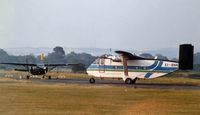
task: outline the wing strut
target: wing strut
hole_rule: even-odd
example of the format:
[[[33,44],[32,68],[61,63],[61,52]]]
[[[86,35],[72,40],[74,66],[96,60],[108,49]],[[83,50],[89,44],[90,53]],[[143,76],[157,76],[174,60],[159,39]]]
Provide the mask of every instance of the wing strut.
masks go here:
[[[128,76],[128,69],[127,58],[124,56],[122,56],[122,60],[124,69],[124,75],[127,76]]]

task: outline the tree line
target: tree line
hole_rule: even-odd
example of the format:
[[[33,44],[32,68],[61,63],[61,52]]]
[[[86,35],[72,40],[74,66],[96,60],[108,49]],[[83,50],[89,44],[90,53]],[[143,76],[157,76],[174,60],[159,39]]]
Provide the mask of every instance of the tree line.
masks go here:
[[[83,64],[71,69],[73,69],[75,71],[79,69],[86,69],[97,57],[90,55],[92,54],[82,53],[78,53],[72,52],[68,54],[65,54],[65,52],[63,48],[59,46],[53,48],[53,52],[47,54],[44,59],[44,63],[78,63]],[[2,49],[0,49],[0,62],[5,62],[22,63],[39,63],[41,62],[40,58],[30,54],[31,55],[19,56],[9,55],[7,52]],[[196,70],[200,70],[200,52],[194,54],[194,69]],[[157,59],[162,59],[166,60],[168,59],[167,57],[160,54],[153,56],[151,54],[147,53],[143,53],[143,54],[139,55],[146,58],[153,58],[157,57]],[[6,69],[13,68],[13,66],[7,65],[0,65],[0,69]],[[179,60],[175,58],[171,60],[177,61]]]
[[[78,53],[72,52],[68,54],[65,54],[65,52],[63,48],[59,46],[58,46],[54,48],[53,47],[53,52],[47,54],[42,61],[45,63],[49,63],[58,64],[62,63],[66,64],[70,63],[75,64],[79,64],[79,65],[72,67],[72,70],[76,71],[80,69],[81,70],[83,70],[87,68],[96,58],[97,57],[90,55],[92,54],[82,53]],[[20,56],[9,55],[7,52],[2,49],[0,49],[0,62],[4,62],[21,63],[41,63],[40,56],[35,56],[31,54],[30,55]],[[0,68],[3,69],[11,69],[15,66],[7,65],[0,65]]]

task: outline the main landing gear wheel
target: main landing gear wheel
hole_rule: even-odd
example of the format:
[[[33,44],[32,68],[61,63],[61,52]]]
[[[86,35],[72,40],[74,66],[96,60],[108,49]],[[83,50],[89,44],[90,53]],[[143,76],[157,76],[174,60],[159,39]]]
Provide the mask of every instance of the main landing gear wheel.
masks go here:
[[[134,81],[130,78],[128,78],[125,80],[125,84],[132,84],[133,82]]]
[[[89,81],[91,83],[95,83],[95,79],[94,78],[90,78]]]
[[[48,79],[51,79],[51,76],[48,76]]]
[[[28,79],[30,79],[30,76],[28,75],[25,77]]]
[[[136,78],[132,80],[131,78],[127,78],[125,81],[126,84],[135,84],[137,79],[138,78]]]
[[[138,78],[136,78],[132,80],[132,84],[135,84],[137,79]]]

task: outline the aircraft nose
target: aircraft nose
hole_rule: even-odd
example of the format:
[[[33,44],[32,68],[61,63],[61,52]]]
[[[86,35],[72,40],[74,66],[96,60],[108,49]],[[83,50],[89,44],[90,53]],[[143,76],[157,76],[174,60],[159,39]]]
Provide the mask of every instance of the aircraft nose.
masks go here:
[[[89,74],[89,72],[91,69],[92,65],[91,65],[86,69],[86,73]]]
[[[90,65],[86,70],[87,75],[90,68]]]

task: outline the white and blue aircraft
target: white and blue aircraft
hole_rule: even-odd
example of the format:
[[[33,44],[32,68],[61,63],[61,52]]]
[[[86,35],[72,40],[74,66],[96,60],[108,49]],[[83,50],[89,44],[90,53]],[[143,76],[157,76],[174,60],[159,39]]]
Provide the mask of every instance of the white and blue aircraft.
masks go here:
[[[128,52],[122,51],[117,51],[115,52],[120,56],[104,55],[98,58],[88,67],[87,72],[89,75],[94,76],[88,81],[91,83],[95,83],[95,77],[97,78],[104,79],[102,78],[122,79],[127,84],[134,84],[138,78],[146,79],[150,79],[160,77],[175,71],[178,70],[178,62],[174,61],[167,60],[153,59],[149,59],[137,56],[132,54]]]

